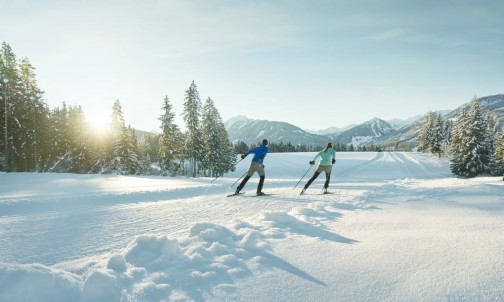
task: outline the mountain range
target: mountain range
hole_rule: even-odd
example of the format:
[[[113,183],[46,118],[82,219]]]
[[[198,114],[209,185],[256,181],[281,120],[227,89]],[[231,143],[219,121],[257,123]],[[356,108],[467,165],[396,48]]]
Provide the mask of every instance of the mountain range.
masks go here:
[[[330,142],[356,146],[367,146],[373,144],[388,148],[404,150],[412,150],[417,144],[417,138],[425,113],[404,120],[398,119],[386,121],[377,117],[358,125],[352,125],[339,129],[334,127],[319,131],[305,130],[286,122],[250,119],[244,116],[238,116],[230,119],[224,123],[232,143],[242,141],[250,145],[257,144],[264,138],[268,138],[270,142],[285,143],[289,142],[294,145],[303,145],[321,147]],[[490,111],[497,116],[502,126],[504,126],[504,94],[499,94],[476,99],[482,109]],[[469,106],[469,103],[465,103],[453,110],[439,111],[446,120],[456,118],[460,109]]]

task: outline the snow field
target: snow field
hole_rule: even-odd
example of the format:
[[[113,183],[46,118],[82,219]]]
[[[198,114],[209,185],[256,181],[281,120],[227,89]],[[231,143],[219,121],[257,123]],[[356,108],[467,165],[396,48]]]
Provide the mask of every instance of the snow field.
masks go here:
[[[501,280],[504,275],[503,247],[504,216],[503,183],[497,178],[458,179],[450,176],[447,162],[423,154],[411,153],[338,153],[331,184],[333,194],[319,195],[324,175],[313,183],[306,195],[298,196],[301,188],[314,171],[313,167],[296,190],[291,189],[308,168],[314,153],[269,154],[265,162],[267,176],[264,191],[277,194],[269,197],[253,197],[258,178],[254,175],[244,190],[247,195],[225,198],[233,189],[228,187],[247,170],[248,162],[242,161],[235,171],[212,183],[207,179],[56,174],[0,174],[0,301],[399,301],[412,300],[435,301],[498,301],[504,299],[504,290]]]

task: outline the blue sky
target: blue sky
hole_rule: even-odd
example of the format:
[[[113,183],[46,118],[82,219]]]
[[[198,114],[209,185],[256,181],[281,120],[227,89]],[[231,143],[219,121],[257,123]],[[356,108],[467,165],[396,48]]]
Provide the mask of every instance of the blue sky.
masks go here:
[[[50,1],[0,0],[0,40],[8,43],[19,58],[27,56],[35,67],[40,88],[44,90],[47,103],[52,107],[61,105],[64,100],[71,105],[81,105],[89,116],[109,116],[114,100],[120,100],[127,123],[140,130],[158,130],[163,96],[168,95],[180,122],[185,91],[194,79],[203,101],[211,96],[224,120],[241,114],[250,118],[285,121],[306,129],[316,130],[364,122],[376,116],[385,120],[426,114],[429,110],[453,109],[477,96],[486,96],[504,92],[504,1],[403,1],[393,0],[337,1],[241,1],[237,0],[123,1]]]

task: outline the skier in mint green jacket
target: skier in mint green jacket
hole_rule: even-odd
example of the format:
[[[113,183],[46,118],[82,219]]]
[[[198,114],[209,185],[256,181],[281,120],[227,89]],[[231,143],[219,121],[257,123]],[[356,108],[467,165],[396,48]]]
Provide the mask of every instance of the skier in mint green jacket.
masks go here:
[[[310,165],[314,165],[317,158],[320,157],[321,159],[318,167],[313,176],[309,180],[304,187],[300,194],[301,196],[311,184],[319,175],[323,170],[326,175],[326,180],[324,186],[323,193],[328,193],[327,189],[329,185],[331,172],[332,170],[332,166],[336,161],[335,156],[336,158],[336,153],[333,147],[332,143],[328,143],[326,147],[316,155],[314,159],[310,161]]]

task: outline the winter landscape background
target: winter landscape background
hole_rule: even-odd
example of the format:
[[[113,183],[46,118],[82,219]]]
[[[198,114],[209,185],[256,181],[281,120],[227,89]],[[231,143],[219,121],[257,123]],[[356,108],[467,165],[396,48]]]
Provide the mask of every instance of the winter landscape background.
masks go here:
[[[503,92],[504,2],[500,0],[478,1],[276,1],[202,1],[196,0],[122,1],[0,1],[0,253],[0,302],[10,301],[504,301],[504,235],[504,96]],[[249,165],[250,157],[241,162],[239,156],[265,139],[269,139],[264,197],[255,196],[256,176],[246,185],[244,195],[227,197]],[[298,192],[315,170],[307,164],[330,141],[337,152],[329,195],[320,194],[323,174],[302,197]],[[306,172],[297,189],[293,188]]]
[[[212,182],[212,178],[65,174],[49,173],[0,173],[0,301],[424,301],[503,301],[504,249],[504,183],[500,177],[456,178],[450,173],[449,162],[427,154],[395,152],[339,152],[334,167],[330,191],[334,194],[320,195],[323,176],[313,183],[305,196],[292,188],[308,168],[314,153],[285,153],[269,154],[265,161],[267,176],[264,191],[276,195],[265,197],[254,197],[258,177],[254,176],[244,189],[246,195],[226,198],[234,189],[230,187],[246,170],[250,158],[238,164],[236,171]]]
[[[352,145],[355,149],[375,145],[380,146],[384,149],[410,151],[418,148],[418,137],[426,112],[419,112],[417,116],[409,117],[402,117],[387,121],[379,117],[357,124],[353,124],[340,129],[334,128],[314,130],[302,129],[297,126],[285,122],[249,119],[245,116],[238,116],[227,120],[225,124],[231,141],[235,143],[241,140],[248,144],[257,144],[265,134],[273,142],[290,143],[294,145],[323,146],[329,141],[345,145]],[[500,127],[504,126],[504,93],[495,95],[476,98],[482,110],[492,113],[499,121]],[[444,120],[456,120],[461,109],[468,108],[469,100],[462,101],[458,107],[439,111]]]

